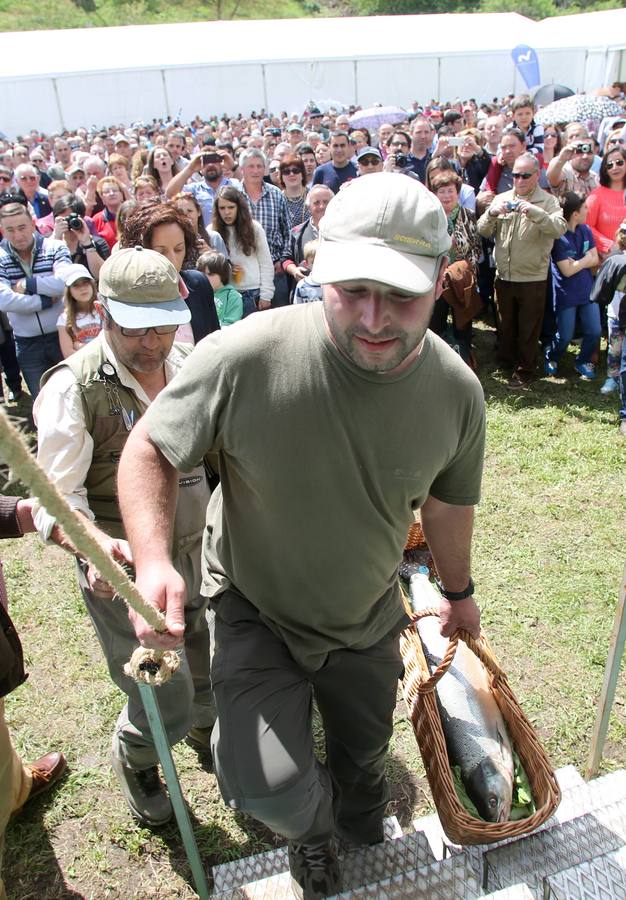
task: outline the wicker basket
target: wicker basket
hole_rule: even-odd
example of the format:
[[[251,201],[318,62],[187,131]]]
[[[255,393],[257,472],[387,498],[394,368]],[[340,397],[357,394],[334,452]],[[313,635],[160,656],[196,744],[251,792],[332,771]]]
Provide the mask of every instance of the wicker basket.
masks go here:
[[[548,819],[560,802],[560,790],[549,761],[532,726],[523,713],[485,637],[476,642],[466,632],[459,632],[451,639],[449,649],[437,671],[430,674],[415,627],[411,626],[401,635],[401,649],[405,666],[403,691],[438,814],[444,831],[452,842],[462,845],[489,844],[531,832]],[[511,740],[528,777],[537,811],[525,819],[500,823],[490,823],[474,818],[462,806],[456,794],[443,731],[434,691],[435,684],[449,668],[460,636],[483,663],[489,672],[492,692],[505,720]],[[432,609],[420,614],[438,615],[437,610]]]

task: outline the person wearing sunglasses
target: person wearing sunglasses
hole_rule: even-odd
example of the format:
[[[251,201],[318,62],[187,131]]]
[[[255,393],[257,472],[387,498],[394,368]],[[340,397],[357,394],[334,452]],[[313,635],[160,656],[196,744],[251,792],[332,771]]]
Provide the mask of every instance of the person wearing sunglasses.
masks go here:
[[[79,353],[70,356],[43,376],[41,399],[35,409],[38,428],[38,461],[70,505],[81,513],[101,544],[119,560],[132,562],[121,521],[116,488],[117,464],[129,433],[157,395],[176,377],[192,347],[175,342],[176,329],[190,321],[191,314],[181,294],[178,272],[172,262],[159,252],[142,247],[118,250],[101,268],[97,309],[103,321],[103,331]],[[107,660],[111,677],[128,698],[114,729],[111,763],[132,815],[146,826],[162,825],[172,816],[172,806],[157,771],[158,757],[135,681],[123,675],[123,666],[138,643],[126,606],[86,560],[79,560],[78,580],[82,596]],[[209,673],[209,634],[205,615],[206,601],[200,597],[201,536],[210,492],[203,464],[179,481],[174,542],[175,563],[185,579],[188,600],[185,606],[186,640],[182,664],[158,699],[168,738],[172,744],[186,738],[200,752],[206,752],[215,715]],[[35,525],[45,540],[51,535],[56,521],[41,507],[35,513]]]
[[[365,146],[357,154],[357,166],[359,176],[381,172],[383,171],[383,161],[381,153],[378,149],[370,146]]]
[[[615,248],[615,234],[621,223],[626,217],[626,149],[619,147],[606,152],[602,160],[599,177],[600,185],[587,197],[587,223],[592,231],[601,260],[605,258]]]
[[[516,158],[512,168],[513,189],[497,195],[478,221],[478,231],[484,238],[495,237],[495,258],[496,264],[495,299],[498,329],[498,353],[501,363],[513,371],[506,386],[511,390],[526,389],[535,375],[538,361],[539,341],[546,299],[548,269],[554,240],[565,233],[567,226],[557,199],[539,187],[540,166],[537,158],[530,153],[525,152]]]
[[[39,173],[35,167],[29,163],[25,163],[17,166],[14,173],[15,182],[19,188],[23,191],[28,201],[32,208],[37,219],[45,217],[52,211],[49,202],[46,191],[40,188],[40,177]]]
[[[307,189],[306,185],[307,177],[303,159],[292,154],[279,163],[279,184],[287,203],[289,226],[290,230],[303,223],[307,215],[306,204]]]

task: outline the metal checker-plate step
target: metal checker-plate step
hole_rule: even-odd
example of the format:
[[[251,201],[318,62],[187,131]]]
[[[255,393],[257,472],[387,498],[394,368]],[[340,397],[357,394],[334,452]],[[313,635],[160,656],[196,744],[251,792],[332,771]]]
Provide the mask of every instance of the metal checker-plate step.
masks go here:
[[[480,900],[536,900],[533,894],[525,883],[520,883],[512,886],[483,896]]]
[[[558,900],[619,900],[626,900],[626,846],[619,850],[602,856],[547,877],[544,881],[544,896]]]
[[[412,826],[416,831],[425,833],[429,842],[435,859],[442,859],[452,853],[458,853],[468,849],[451,842],[443,830],[437,813],[434,813],[412,821]],[[554,771],[564,798],[567,791],[586,787],[586,783],[573,765],[569,765]],[[498,847],[510,842],[516,838],[487,845],[482,845],[482,849]],[[626,779],[624,779],[623,792],[611,798],[615,800],[626,796]],[[548,827],[548,822],[543,827]],[[584,792],[586,798],[588,792]]]
[[[464,854],[459,854],[445,860],[436,862],[426,867],[401,873],[389,878],[336,895],[339,900],[473,900],[481,894],[479,882],[472,864]]]
[[[565,869],[618,849],[624,844],[626,837],[626,801],[622,801],[588,813],[556,827],[537,832],[501,847],[489,850],[484,854],[485,870],[484,887],[493,889],[506,887],[519,882],[526,882],[533,892],[539,894],[544,876],[549,876]]]
[[[214,888],[214,894],[222,894],[243,886],[252,884],[289,871],[287,846],[275,850],[269,851],[213,867],[212,871]],[[383,848],[392,848],[394,843],[404,835],[396,817],[386,818],[384,824],[385,842],[363,851],[354,851],[358,853],[376,851]],[[425,840],[420,847],[420,858],[424,858],[426,862],[431,862],[433,858],[429,850],[428,844]],[[378,861],[373,861],[374,866],[378,866]]]

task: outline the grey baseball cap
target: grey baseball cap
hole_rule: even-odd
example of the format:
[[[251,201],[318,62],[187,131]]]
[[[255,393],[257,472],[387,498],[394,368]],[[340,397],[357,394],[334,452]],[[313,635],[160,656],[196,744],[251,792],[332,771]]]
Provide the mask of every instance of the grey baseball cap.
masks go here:
[[[403,174],[383,172],[362,176],[347,183],[329,204],[319,226],[319,242],[311,277],[320,284],[368,280],[388,285],[413,295],[428,294],[435,286],[440,260],[450,250],[451,244],[446,215],[439,200],[416,180]]]
[[[189,322],[191,318],[190,310],[181,296],[178,272],[169,260],[160,253],[141,247],[118,250],[106,261],[100,270],[98,291],[114,321],[123,328],[141,328],[165,325],[181,325]]]

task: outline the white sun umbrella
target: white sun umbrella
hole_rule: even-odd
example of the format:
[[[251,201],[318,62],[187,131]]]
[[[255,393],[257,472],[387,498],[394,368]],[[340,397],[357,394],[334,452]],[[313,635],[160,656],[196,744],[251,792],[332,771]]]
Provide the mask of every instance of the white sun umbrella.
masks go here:
[[[374,131],[382,125],[387,124],[395,125],[407,120],[407,112],[403,108],[396,106],[376,106],[355,112],[349,119],[350,125],[355,128],[365,128],[370,131]]]

